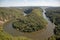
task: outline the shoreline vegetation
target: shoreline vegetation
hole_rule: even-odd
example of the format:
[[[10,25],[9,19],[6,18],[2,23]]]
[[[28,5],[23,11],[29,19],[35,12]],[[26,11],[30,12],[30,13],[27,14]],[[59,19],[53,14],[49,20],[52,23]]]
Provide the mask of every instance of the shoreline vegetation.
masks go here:
[[[5,32],[5,31],[3,31],[3,27],[5,23],[9,22],[11,19],[16,19],[16,18],[19,19],[19,18],[24,18],[23,11],[17,8],[0,8],[0,19],[1,20],[0,22],[2,25],[0,26],[0,40],[32,40],[33,39],[27,38],[27,37],[21,37],[20,35],[19,37],[14,37],[13,36]],[[40,17],[42,18],[42,20],[40,19],[39,20],[36,20],[36,22],[38,21],[38,22],[41,22],[42,21],[43,22],[42,24],[42,26],[44,26],[45,27],[47,25],[47,23],[45,24],[44,20],[45,21],[45,19],[43,19],[42,15],[41,15],[42,13],[41,10],[39,11],[39,9],[37,11],[35,10],[34,12],[36,12],[36,14],[33,13],[33,14],[28,14],[28,15],[31,15],[31,16],[29,16],[29,18],[32,18],[33,21],[33,18],[35,18],[36,19]],[[37,18],[35,18],[36,16],[34,17],[34,15],[37,15]],[[31,17],[31,16],[33,16]],[[24,9],[23,10],[24,10]],[[40,14],[39,14],[40,13]],[[33,17],[33,18],[32,17]],[[39,21],[40,20],[40,21]],[[41,24],[41,23],[40,23]],[[44,24],[43,24],[44,23]],[[43,29],[43,28],[42,29]]]
[[[54,7],[56,8],[52,7],[51,8],[47,8],[46,11],[46,15],[50,20],[51,22],[55,24],[54,35],[53,35],[48,39],[51,40],[60,40],[60,7]]]
[[[7,21],[2,24],[0,24],[0,40],[32,40],[32,39],[27,37],[21,36],[16,37],[15,35],[15,37],[10,34],[5,32],[3,29],[3,27],[11,21],[13,21],[11,20],[9,21]]]
[[[16,18],[17,17],[21,16],[20,15],[19,9],[12,8],[14,9],[10,8],[2,8],[4,7],[0,8],[0,40],[32,40],[32,39],[22,36],[17,37],[13,37],[13,36],[7,33],[3,30],[3,26],[12,19],[14,19],[14,17]],[[8,16],[10,15],[14,16],[13,17]],[[13,14],[13,12],[14,12],[14,13]],[[17,14],[16,15],[16,13],[17,13]],[[22,17],[22,14],[21,15]],[[18,15],[19,15],[20,16],[18,16]]]

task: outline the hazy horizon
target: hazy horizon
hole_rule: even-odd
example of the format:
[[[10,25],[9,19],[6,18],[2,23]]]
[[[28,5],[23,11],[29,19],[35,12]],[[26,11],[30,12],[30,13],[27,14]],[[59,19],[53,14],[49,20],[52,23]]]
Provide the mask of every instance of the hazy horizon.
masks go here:
[[[49,6],[56,7],[60,7],[59,3],[60,5],[60,0],[0,0],[0,7],[9,7],[22,6]]]

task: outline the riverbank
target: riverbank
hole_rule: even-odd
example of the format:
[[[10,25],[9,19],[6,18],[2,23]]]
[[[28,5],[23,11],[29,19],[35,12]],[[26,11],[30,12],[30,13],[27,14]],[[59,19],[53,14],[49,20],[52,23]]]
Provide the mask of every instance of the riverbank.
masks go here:
[[[54,24],[50,22],[48,19],[49,22],[48,22],[47,27],[44,29],[32,33],[22,33],[23,32],[17,31],[16,29],[12,28],[12,23],[11,22],[9,23],[4,27],[4,31],[12,35],[12,36],[15,36],[18,37],[18,36],[24,36],[35,40],[48,40],[49,37],[53,35],[53,30],[55,26],[54,26]],[[45,16],[46,17],[46,16]],[[47,18],[46,19],[47,19]]]
[[[50,21],[55,24],[55,27],[53,33],[54,31],[54,35],[51,35],[53,36],[48,39],[50,40],[54,39],[52,40],[60,40],[60,7],[49,7],[51,8],[47,8],[46,11],[46,16],[50,18],[48,19],[52,20]]]
[[[13,36],[11,34],[7,33],[4,29],[5,25],[8,24],[10,21],[8,21],[2,24],[0,24],[0,40],[33,40],[27,37],[24,37],[24,36],[18,36],[17,38],[16,36]],[[11,20],[12,21],[12,20]],[[8,30],[9,30],[9,29]]]
[[[14,36],[18,36],[16,37],[21,36],[25,36],[36,40],[39,39],[44,40],[45,38],[49,39],[46,37],[49,37],[53,35],[53,33],[51,32],[53,32],[52,28],[53,29],[52,25],[53,27],[53,24],[49,23],[46,29],[41,30],[31,33],[23,33],[18,31],[13,28],[12,27],[11,23],[9,23],[4,29],[4,31]],[[9,26],[9,27],[8,28],[8,26]]]
[[[48,20],[48,18],[46,17],[46,15],[45,15],[45,9],[43,10],[43,12],[42,12],[42,9],[40,9],[40,7],[39,8],[36,8],[37,9],[33,8],[35,10],[32,12],[33,14],[30,14],[27,16],[28,18],[27,19],[29,19],[28,21],[28,24],[30,22],[36,23],[34,24],[34,28],[36,26],[36,24],[38,25],[42,25],[40,27],[42,26],[45,27],[42,29],[34,32],[31,32],[31,33],[24,33],[24,32],[21,32],[17,30],[12,27],[12,22],[16,21],[15,19],[12,18],[18,18],[18,17],[24,20],[25,17],[26,17],[26,15],[22,15],[21,13],[23,13],[23,11],[18,8],[18,9],[14,9],[14,8],[13,9],[12,8],[11,9],[10,8],[7,8],[5,9],[5,8],[3,9],[3,8],[0,9],[4,12],[1,13],[1,15],[4,15],[5,14],[5,16],[1,16],[4,19],[5,18],[5,19],[8,19],[9,21],[5,22],[4,24],[2,21],[1,23],[3,23],[3,25],[1,26],[2,28],[0,29],[1,31],[0,31],[1,34],[0,34],[0,39],[5,40],[6,39],[6,40],[30,40],[30,39],[33,39],[33,40],[48,40],[49,37],[52,36],[54,33],[53,33],[53,30],[55,26],[53,23],[50,22],[50,20]],[[46,21],[48,21],[47,27],[45,23]],[[23,21],[22,23],[24,23]],[[25,8],[28,9],[28,8]],[[42,14],[42,13],[44,13]],[[29,15],[31,15],[29,16]],[[25,21],[26,22],[26,20]],[[24,9],[23,9],[24,10]],[[7,10],[7,11],[6,11]],[[31,13],[31,12],[30,13]],[[2,14],[3,13],[3,14]],[[8,15],[7,15],[8,14]],[[24,16],[24,17],[23,17]],[[30,18],[30,19],[29,19]],[[11,19],[11,20],[10,20]],[[46,20],[46,21],[45,21]],[[7,36],[7,37],[6,37]]]

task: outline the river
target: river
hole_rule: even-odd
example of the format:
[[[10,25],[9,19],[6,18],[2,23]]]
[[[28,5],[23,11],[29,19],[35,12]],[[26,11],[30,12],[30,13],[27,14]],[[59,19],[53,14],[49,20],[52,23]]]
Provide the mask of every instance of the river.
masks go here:
[[[43,17],[47,20],[48,24],[46,28],[47,29],[43,29],[35,32],[29,33],[23,33],[18,31],[13,28],[12,27],[12,22],[11,22],[6,25],[5,24],[4,31],[12,35],[13,36],[23,36],[36,40],[46,40],[51,36],[54,34],[53,31],[53,30],[55,27],[55,25],[49,21],[50,20],[46,17],[45,12],[45,10],[43,8]]]

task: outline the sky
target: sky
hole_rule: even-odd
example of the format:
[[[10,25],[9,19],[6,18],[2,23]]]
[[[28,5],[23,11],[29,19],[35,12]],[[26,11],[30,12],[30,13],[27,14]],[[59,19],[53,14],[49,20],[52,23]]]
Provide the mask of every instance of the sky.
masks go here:
[[[59,6],[60,8],[60,0],[0,0],[0,7],[4,7],[17,6]]]

